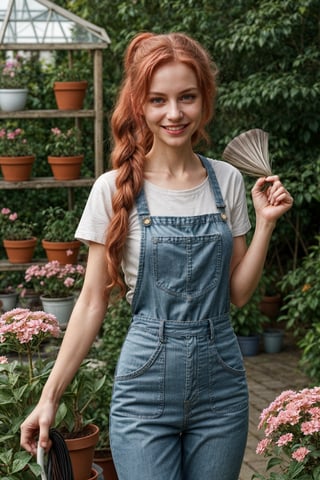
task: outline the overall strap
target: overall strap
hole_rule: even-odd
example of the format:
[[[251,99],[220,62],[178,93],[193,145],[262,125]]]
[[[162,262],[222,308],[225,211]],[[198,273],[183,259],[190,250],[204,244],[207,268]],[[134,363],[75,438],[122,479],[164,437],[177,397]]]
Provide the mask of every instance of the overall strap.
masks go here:
[[[210,185],[212,190],[214,194],[215,199],[217,208],[222,212],[226,211],[225,210],[225,203],[223,199],[219,184],[215,173],[213,168],[211,164],[207,158],[199,154],[198,155],[198,156],[206,169],[208,173]]]

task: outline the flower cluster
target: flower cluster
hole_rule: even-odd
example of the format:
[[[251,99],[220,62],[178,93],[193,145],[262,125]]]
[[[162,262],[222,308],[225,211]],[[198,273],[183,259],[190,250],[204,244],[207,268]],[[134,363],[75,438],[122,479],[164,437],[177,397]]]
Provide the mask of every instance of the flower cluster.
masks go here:
[[[0,235],[2,239],[11,240],[24,240],[32,238],[35,224],[29,224],[21,220],[16,212],[13,212],[8,208],[3,207],[0,212]]]
[[[80,130],[76,127],[70,128],[64,132],[56,127],[51,129],[51,133],[49,139],[46,149],[48,155],[57,157],[62,156],[71,156],[78,155],[82,154],[83,150],[81,143],[81,134]]]
[[[24,59],[18,53],[15,58],[11,59],[7,59],[1,66],[0,84],[0,88],[5,89],[9,89],[24,88],[26,84],[26,79],[24,73],[24,67],[23,69]]]
[[[24,135],[24,131],[19,128],[12,130],[1,128],[0,131],[0,156],[8,157],[21,156],[32,155],[33,153],[32,148],[28,142]]]
[[[68,264],[66,265],[62,265],[57,261],[52,261],[42,265],[33,265],[28,268],[25,273],[26,288],[33,288],[38,293],[46,297],[57,298],[70,296],[75,291],[81,289],[83,281],[85,270],[83,266],[79,264],[75,265]]]
[[[8,340],[11,344],[15,342],[15,348],[18,352],[21,344],[36,342],[38,344],[46,338],[52,336],[57,338],[60,333],[60,328],[57,320],[54,315],[41,311],[32,311],[28,309],[20,308],[16,308],[4,313],[0,318],[0,344]]]
[[[309,479],[320,478],[320,467],[319,463],[320,453],[320,386],[309,389],[306,388],[298,392],[291,390],[282,392],[261,414],[258,429],[265,429],[265,438],[260,441],[257,447],[257,453],[271,458],[268,465],[268,469],[278,465],[282,473],[272,472],[270,478],[274,479],[289,480],[293,478],[300,478]],[[253,478],[266,479],[261,475],[257,475]]]

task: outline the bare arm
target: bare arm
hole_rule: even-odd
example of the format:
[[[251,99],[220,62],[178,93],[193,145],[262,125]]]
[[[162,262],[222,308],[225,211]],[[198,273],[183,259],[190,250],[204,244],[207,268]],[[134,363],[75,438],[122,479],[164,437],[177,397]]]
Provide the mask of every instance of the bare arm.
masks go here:
[[[36,454],[36,438],[39,434],[40,445],[44,448],[48,448],[48,439],[49,428],[53,424],[60,399],[68,385],[71,381],[89,350],[101,326],[107,307],[107,302],[104,290],[107,279],[105,265],[105,249],[103,245],[92,243],[89,248],[89,252],[85,278],[83,288],[71,316],[57,359],[50,375],[44,387],[38,404],[21,426],[21,445],[32,454]]]
[[[255,231],[249,248],[247,248],[244,236],[234,238],[234,245],[230,271],[230,290],[232,303],[240,307],[244,305],[250,298],[259,283],[268,250],[270,240],[278,218],[290,209],[293,203],[293,199],[284,187],[277,176],[273,176],[265,178],[258,179],[252,190],[252,196],[256,214],[256,222]],[[273,183],[264,192],[263,188],[266,182]]]

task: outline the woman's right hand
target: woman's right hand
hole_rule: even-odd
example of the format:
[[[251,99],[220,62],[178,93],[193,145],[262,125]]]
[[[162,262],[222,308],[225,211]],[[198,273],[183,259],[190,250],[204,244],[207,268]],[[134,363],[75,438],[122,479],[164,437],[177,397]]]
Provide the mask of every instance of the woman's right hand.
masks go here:
[[[40,401],[36,407],[20,426],[21,434],[20,441],[21,445],[26,451],[35,456],[37,453],[37,448],[38,442],[45,451],[49,450],[51,446],[51,442],[49,438],[49,429],[54,422],[57,409],[55,405],[50,402],[44,402]]]

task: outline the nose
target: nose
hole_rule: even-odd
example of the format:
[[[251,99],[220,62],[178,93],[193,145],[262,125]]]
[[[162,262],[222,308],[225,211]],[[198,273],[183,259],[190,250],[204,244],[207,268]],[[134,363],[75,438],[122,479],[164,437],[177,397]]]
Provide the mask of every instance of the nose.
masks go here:
[[[172,121],[176,121],[180,119],[183,115],[178,103],[179,102],[173,101],[169,103],[168,107],[167,118]]]

